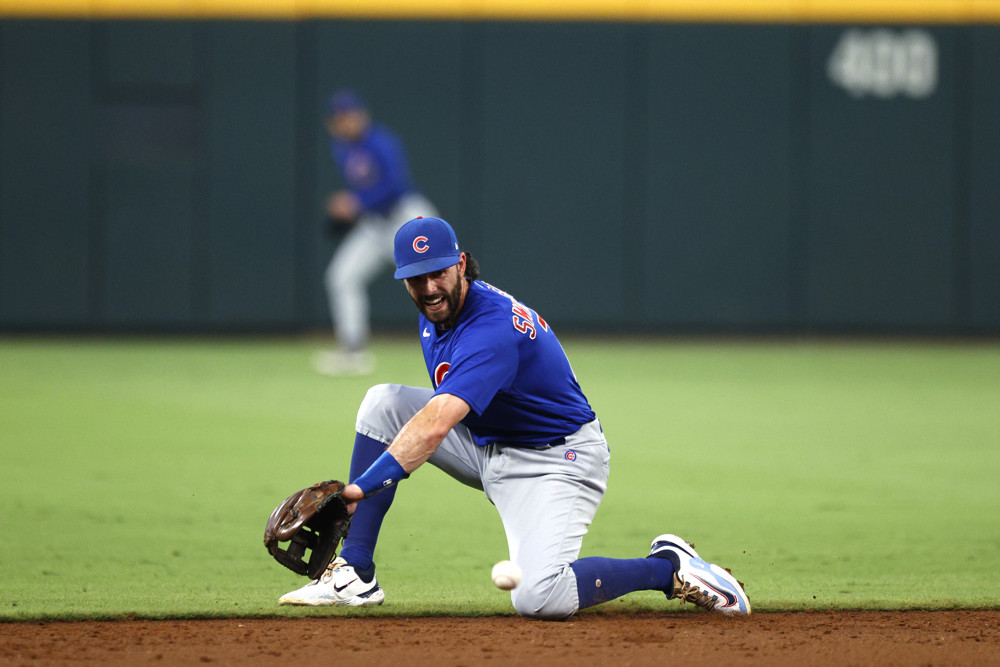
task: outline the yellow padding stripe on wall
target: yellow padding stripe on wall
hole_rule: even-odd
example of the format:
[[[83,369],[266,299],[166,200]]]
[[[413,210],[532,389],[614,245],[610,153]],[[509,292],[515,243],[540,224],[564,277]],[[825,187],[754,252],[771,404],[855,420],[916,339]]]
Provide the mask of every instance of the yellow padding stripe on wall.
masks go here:
[[[665,22],[670,21],[714,22],[841,23],[1000,23],[1000,0],[540,0],[1,0],[0,17],[79,18],[248,18],[289,20],[319,18],[501,20],[568,21],[572,20]]]

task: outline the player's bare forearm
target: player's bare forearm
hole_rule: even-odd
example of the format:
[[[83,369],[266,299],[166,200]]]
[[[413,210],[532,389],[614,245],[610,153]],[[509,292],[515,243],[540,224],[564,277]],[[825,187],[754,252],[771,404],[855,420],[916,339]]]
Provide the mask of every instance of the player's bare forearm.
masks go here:
[[[401,429],[387,450],[390,457],[387,470],[380,467],[385,454],[377,461],[357,480],[360,482],[366,477],[376,473],[380,479],[385,472],[391,473],[393,467],[402,474],[409,474],[428,460],[451,429],[467,415],[470,409],[464,400],[449,394],[443,394],[434,397]],[[348,505],[348,511],[353,515],[357,502],[365,498],[365,490],[357,482],[346,486],[340,495]]]
[[[353,514],[358,502],[399,481],[425,463],[431,456],[451,429],[469,413],[469,404],[456,396],[441,394],[433,398],[399,430],[389,447],[353,484],[348,484],[340,495],[347,504],[348,511]]]
[[[399,432],[388,448],[389,453],[395,458],[406,472],[410,473],[428,460],[451,429],[461,421],[470,411],[469,405],[462,399],[450,394],[441,394],[432,398]]]

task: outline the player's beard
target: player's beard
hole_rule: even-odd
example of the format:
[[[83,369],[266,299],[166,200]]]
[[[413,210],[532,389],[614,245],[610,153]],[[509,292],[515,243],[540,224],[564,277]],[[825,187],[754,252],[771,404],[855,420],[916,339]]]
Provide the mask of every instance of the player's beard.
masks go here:
[[[454,326],[458,316],[462,292],[464,277],[460,277],[451,291],[442,293],[444,300],[447,304],[447,308],[432,312],[428,311],[425,302],[427,298],[438,296],[438,293],[417,299],[413,299],[421,313],[430,321],[441,329],[446,330]]]

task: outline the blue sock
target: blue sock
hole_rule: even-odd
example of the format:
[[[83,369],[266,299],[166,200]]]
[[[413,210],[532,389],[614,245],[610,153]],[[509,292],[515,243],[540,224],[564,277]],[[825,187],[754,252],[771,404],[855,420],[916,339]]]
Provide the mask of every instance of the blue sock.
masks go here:
[[[669,560],[658,558],[617,559],[598,557],[586,557],[578,560],[571,564],[577,579],[577,586],[580,609],[590,607],[638,590],[663,590],[672,589],[673,585],[674,566]]]
[[[359,502],[351,523],[348,536],[344,539],[340,555],[357,570],[366,571],[373,568],[373,554],[383,519],[393,501],[397,489],[393,486]],[[350,469],[350,482],[363,474],[386,449],[384,444],[361,434],[356,434]]]

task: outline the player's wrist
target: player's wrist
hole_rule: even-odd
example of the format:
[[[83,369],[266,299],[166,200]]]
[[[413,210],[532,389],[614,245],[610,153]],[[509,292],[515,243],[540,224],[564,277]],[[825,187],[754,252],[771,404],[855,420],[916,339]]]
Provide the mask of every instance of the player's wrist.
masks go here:
[[[351,483],[344,487],[344,489],[341,493],[341,497],[348,503],[355,502],[364,499],[364,492],[357,484]]]
[[[360,488],[366,498],[394,485],[409,476],[391,453],[387,451],[382,453],[379,457],[362,475],[351,482]]]

